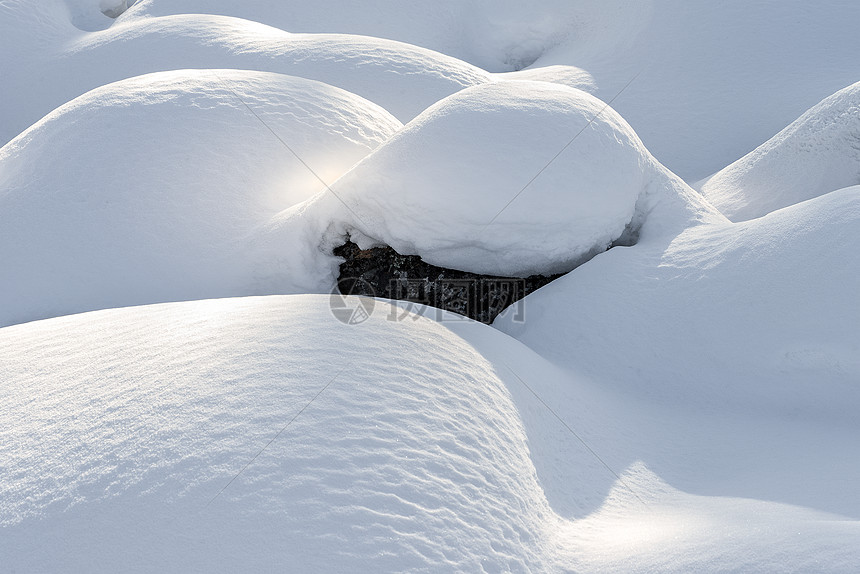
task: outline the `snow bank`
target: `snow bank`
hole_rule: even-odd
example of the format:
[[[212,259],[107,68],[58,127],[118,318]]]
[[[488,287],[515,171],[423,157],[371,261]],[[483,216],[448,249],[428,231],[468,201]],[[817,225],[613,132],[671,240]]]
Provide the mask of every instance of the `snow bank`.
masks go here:
[[[582,33],[584,17],[588,15],[591,2],[570,2],[566,0],[441,0],[431,3],[421,0],[369,0],[359,3],[341,0],[322,0],[312,3],[280,3],[275,5],[259,0],[141,0],[125,15],[126,21],[176,14],[216,14],[233,16],[264,23],[294,32],[334,32],[366,35],[393,39],[445,53],[492,71],[506,71],[527,66],[548,49],[562,41],[571,33]],[[602,0],[601,4],[610,12],[626,6],[623,0]]]
[[[598,2],[577,2],[583,13],[564,41],[546,51],[533,67],[570,64],[590,72],[598,89],[592,93],[608,102],[635,76],[633,83],[611,104],[630,123],[650,151],[667,167],[690,182],[715,173],[761,144],[819,101],[860,78],[860,38],[855,29],[860,17],[860,3],[835,0],[812,2],[750,2],[746,0],[653,0],[614,6]]]
[[[499,275],[567,271],[584,258],[603,250],[622,234],[634,215],[634,208],[647,179],[651,158],[627,124],[603,103],[581,91],[542,82],[503,82],[466,89],[436,104],[332,186],[351,210],[346,215],[360,234],[387,244],[403,254],[419,254],[428,262],[446,267]]]
[[[251,69],[276,72],[318,80],[357,94],[382,106],[404,122],[410,120],[436,101],[463,88],[488,81],[489,75],[481,70],[454,58],[422,48],[385,39],[339,34],[290,34],[279,29],[236,18],[193,15],[160,18],[148,18],[138,22],[126,22],[99,33],[82,36],[79,41],[66,47],[69,58],[77,66],[93,75],[88,80],[94,87],[97,82],[168,69],[205,67]]]
[[[496,72],[523,67],[573,66],[591,75],[597,97],[609,102],[633,77],[637,78],[612,105],[633,127],[654,155],[666,166],[691,182],[712,174],[747,153],[825,97],[860,78],[860,35],[856,34],[856,22],[860,21],[860,4],[838,0],[813,2],[749,2],[745,0],[654,0],[631,2],[624,0],[446,0],[438,2],[375,0],[358,3],[341,0],[273,4],[259,0],[141,0],[122,17],[130,21],[171,14],[194,13],[234,15],[295,32],[340,32],[390,38],[436,50]],[[547,76],[583,87],[576,75],[547,72]]]
[[[814,420],[853,421],[860,404],[860,345],[860,310],[856,295],[860,287],[860,271],[855,247],[860,241],[860,187],[851,187],[739,224],[693,226],[678,235],[644,239],[634,247],[614,249],[525,298],[526,323],[514,324],[507,317],[496,320],[497,327],[514,335],[545,356],[591,374],[625,392],[660,402],[684,400],[705,410],[734,409],[763,414],[798,412]]]
[[[0,298],[0,325],[92,309],[164,301],[259,292],[260,286],[248,254],[250,239],[272,216],[326,188],[318,179],[333,181],[402,125],[384,110],[354,95],[317,82],[270,73],[218,70],[168,72],[140,77],[99,88],[58,109],[0,150]],[[268,265],[276,265],[290,253],[290,244],[278,246]]]
[[[689,571],[719,566],[725,570],[779,572],[787,565],[846,573],[856,566],[857,498],[845,500],[846,517],[788,504],[725,496],[738,489],[724,472],[714,472],[713,461],[747,463],[745,448],[775,428],[735,421],[716,441],[747,439],[738,451],[720,452],[707,418],[678,409],[661,411],[606,392],[605,385],[566,375],[503,333],[475,322],[438,323],[408,315],[380,301],[365,322],[350,327],[331,316],[328,297],[307,295],[190,302],[97,312],[0,329],[0,461],[6,478],[0,485],[0,552],[8,569],[67,572],[228,570],[381,571]],[[812,453],[784,467],[785,450],[768,449],[768,470],[746,468],[745,484],[757,473],[777,486],[799,484],[794,496],[835,497],[841,471],[850,489],[856,472],[856,434],[844,433],[835,441],[776,427],[795,455],[812,443],[830,455],[847,444],[832,473],[809,472],[821,461]],[[551,404],[566,422],[555,419],[545,404]]]
[[[508,392],[487,361],[446,328],[429,320],[388,322],[383,308],[357,327],[340,323],[330,314],[327,296],[296,296],[207,301],[106,311],[0,329],[0,461],[5,477],[0,486],[0,548],[5,568],[32,571],[272,570],[385,572],[394,571],[546,571],[553,570],[555,518],[537,482],[520,417]]]
[[[700,186],[705,197],[733,221],[742,221],[758,217],[775,210],[845,187],[860,184],[860,83],[856,83],[823,100],[778,134],[749,154],[717,173]]]
[[[281,30],[237,18],[209,16],[179,16],[126,22],[121,18],[107,30],[85,33],[72,26],[60,7],[35,14],[29,12],[30,1],[18,0],[0,6],[0,32],[9,29],[10,38],[0,38],[0,45],[16,57],[0,60],[0,68],[6,81],[0,87],[4,107],[0,112],[0,144],[5,143],[57,107],[90,90],[103,85],[142,74],[186,68],[233,68],[274,72],[309,78],[346,89],[380,105],[405,122],[438,100],[465,87],[489,81],[489,75],[478,68],[436,52],[388,40],[346,35],[289,34]]]

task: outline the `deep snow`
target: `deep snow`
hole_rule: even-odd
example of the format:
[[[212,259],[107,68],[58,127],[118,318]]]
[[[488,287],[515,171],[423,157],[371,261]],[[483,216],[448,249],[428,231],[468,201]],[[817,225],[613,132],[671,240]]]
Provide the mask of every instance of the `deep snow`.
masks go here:
[[[776,210],[841,188],[860,184],[860,83],[855,83],[824,99],[779,133],[747,155],[723,169],[699,185],[704,196],[734,222],[756,218]]]
[[[224,70],[187,70],[146,75],[101,87],[61,107],[0,150],[0,299],[9,303],[0,307],[0,325],[95,309],[174,300],[261,293],[268,289],[250,253],[260,247],[254,236],[275,214],[327,188],[323,182],[335,179],[402,126],[392,115],[360,97],[318,82],[271,73]],[[289,244],[278,244],[269,263],[275,265],[292,250]]]
[[[5,143],[53,109],[82,94],[103,85],[147,73],[188,68],[232,68],[275,72],[318,80],[349,91],[375,102],[406,122],[434,102],[463,88],[485,82],[491,77],[482,70],[455,59],[422,48],[383,39],[334,34],[290,34],[279,29],[246,20],[215,16],[181,15],[124,23],[118,21],[108,29],[86,33],[73,26],[57,0],[32,5],[29,1],[15,0],[0,4],[0,47],[11,56],[0,61],[0,73],[5,79],[0,88],[4,108],[0,112],[0,143]]]
[[[3,468],[0,550],[7,568],[27,571],[348,570],[375,571],[699,571],[717,566],[724,571],[784,572],[784,566],[849,572],[856,563],[857,507],[840,503],[842,515],[792,504],[738,498],[745,488],[723,466],[729,461],[750,463],[744,471],[802,489],[795,499],[826,501],[853,487],[830,472],[810,472],[839,452],[844,471],[856,472],[855,444],[835,424],[815,425],[805,437],[796,424],[741,417],[716,440],[703,431],[714,423],[687,409],[663,410],[630,401],[583,377],[565,374],[498,330],[472,322],[441,323],[409,315],[399,322],[388,320],[393,308],[380,301],[368,321],[352,327],[333,318],[327,296],[293,296],[203,301],[103,311],[0,329],[0,431]],[[715,448],[753,436],[756,447],[771,440],[779,446],[765,466],[749,443],[733,454]],[[565,415],[563,426],[531,391]],[[792,448],[770,435],[790,432]],[[815,443],[822,450],[797,457]],[[669,485],[651,467],[672,476]]]
[[[834,192],[744,223],[693,226],[676,235],[649,236],[633,247],[614,249],[525,298],[527,321],[515,323],[500,317],[495,324],[552,360],[600,377],[608,385],[648,400],[669,404],[683,398],[709,411],[732,407],[767,416],[787,412],[799,420],[855,421],[860,377],[860,307],[856,295],[860,287],[860,266],[855,250],[860,237],[860,185]]]
[[[359,231],[403,253],[418,253],[428,262],[453,268],[499,275],[567,272],[581,259],[605,250],[633,220],[636,203],[649,177],[652,159],[629,126],[614,111],[583,91],[541,82],[502,82],[466,89],[435,104],[332,186],[350,207]]]
[[[860,193],[857,152],[858,4],[851,2],[472,0],[281,3],[217,0],[141,0],[114,21],[101,13],[122,0],[0,0],[0,326],[0,332],[0,568],[22,571],[301,571],[853,572],[860,561],[860,454],[856,413],[860,407],[860,258]],[[332,315],[330,292],[339,262],[330,250],[348,236],[367,245],[380,240],[444,266],[503,273],[577,269],[533,294],[490,327],[431,309],[379,301],[367,321],[348,326]],[[111,307],[250,294],[296,294],[192,301],[118,309]],[[621,234],[630,246],[603,250]]]
[[[523,66],[538,70],[547,66],[566,66],[589,73],[597,96],[605,102],[617,97],[612,106],[631,124],[650,151],[667,167],[690,182],[706,177],[752,150],[824,98],[860,78],[860,36],[855,31],[860,18],[860,3],[849,0],[831,0],[812,2],[765,0],[575,0],[441,0],[431,3],[420,0],[366,0],[360,3],[337,0],[272,5],[262,0],[141,0],[122,17],[131,22],[155,16],[188,13],[224,14],[262,22],[293,32],[364,34],[393,39],[429,48],[499,73]],[[623,87],[635,77],[635,81],[619,95]],[[581,79],[580,73],[566,76]]]

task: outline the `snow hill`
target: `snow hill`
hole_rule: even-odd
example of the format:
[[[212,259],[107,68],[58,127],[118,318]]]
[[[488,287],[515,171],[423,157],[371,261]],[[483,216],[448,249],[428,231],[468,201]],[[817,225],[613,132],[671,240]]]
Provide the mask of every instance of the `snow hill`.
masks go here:
[[[860,355],[857,333],[860,313],[855,294],[860,288],[860,265],[854,251],[860,238],[860,186],[833,192],[745,223],[692,226],[676,236],[646,237],[634,247],[613,249],[526,298],[527,322],[496,321],[499,328],[516,336],[543,355],[612,382],[631,393],[661,402],[678,400],[679,396],[710,410],[728,405],[758,412],[791,412],[802,405],[805,417],[851,421],[857,408]],[[583,306],[564,302],[588,301]]]
[[[106,311],[1,330],[3,468],[0,551],[6,568],[30,571],[279,570],[323,571],[360,569],[368,571],[518,569],[552,569],[556,523],[537,481],[522,424],[510,395],[487,361],[440,324],[427,320],[391,323],[383,310],[356,330],[331,316],[327,296],[287,298],[239,299]],[[384,364],[368,357],[368,340],[381,344],[373,350],[389,358]]]
[[[466,89],[433,106],[333,186],[353,209],[359,231],[404,253],[419,253],[428,262],[455,268],[500,275],[568,271],[577,261],[606,249],[633,219],[636,202],[646,183],[649,155],[627,123],[597,99],[571,88],[538,82],[503,82]]]

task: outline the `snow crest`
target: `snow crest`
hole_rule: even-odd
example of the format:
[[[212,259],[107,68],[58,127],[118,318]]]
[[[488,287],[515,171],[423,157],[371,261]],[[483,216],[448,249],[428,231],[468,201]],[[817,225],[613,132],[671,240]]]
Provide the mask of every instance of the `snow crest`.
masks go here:
[[[702,194],[732,221],[745,221],[844,187],[860,184],[860,81],[830,96],[809,110],[794,122],[761,146],[708,179],[701,186]]]

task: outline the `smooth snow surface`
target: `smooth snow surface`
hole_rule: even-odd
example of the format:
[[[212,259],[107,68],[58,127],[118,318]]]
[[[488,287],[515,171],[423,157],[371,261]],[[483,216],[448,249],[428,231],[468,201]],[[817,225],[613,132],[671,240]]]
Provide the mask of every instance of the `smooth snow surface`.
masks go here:
[[[125,17],[127,21],[167,15],[189,13],[227,15],[265,23],[292,32],[334,32],[365,35],[393,39],[445,53],[492,71],[507,71],[527,66],[548,49],[560,43],[573,33],[580,33],[592,13],[594,1],[541,0],[438,0],[432,3],[416,0],[366,0],[360,3],[338,0],[319,0],[313,3],[270,3],[263,0],[140,0]],[[625,0],[600,0],[607,10],[616,10],[626,5]]]
[[[393,133],[401,124],[384,110],[359,97],[321,83],[271,73],[222,70],[168,72],[134,78],[97,89],[60,108],[0,150],[0,288],[0,299],[11,303],[0,308],[0,325],[92,309],[166,301],[261,292],[259,272],[249,257],[253,235],[276,214],[326,188],[316,176],[331,182]],[[286,244],[275,247],[285,255],[292,249]]]
[[[321,81],[347,90],[381,105],[402,121],[410,120],[436,101],[463,88],[489,81],[490,75],[476,67],[432,51],[384,39],[334,34],[291,34],[269,26],[237,18],[181,15],[126,23],[122,17],[106,30],[84,33],[72,26],[61,8],[49,2],[34,8],[28,0],[13,0],[0,4],[0,46],[16,57],[0,60],[3,81],[0,92],[5,108],[0,111],[0,144],[5,143],[56,107],[85,92],[108,83],[147,73],[188,68],[234,68],[282,73]]]
[[[698,180],[714,173],[754,149],[822,99],[860,78],[860,34],[856,33],[860,15],[860,3],[849,0],[830,0],[811,2],[764,0],[643,0],[619,3],[579,0],[572,3],[585,9],[565,41],[548,50],[531,66],[572,65],[587,71],[594,79],[596,96],[611,104],[627,120],[651,152],[670,169],[688,181]]]
[[[800,420],[829,420],[851,425],[860,406],[860,301],[860,264],[855,252],[860,239],[860,185],[833,192],[745,223],[693,226],[676,236],[644,240],[633,247],[612,250],[526,298],[527,319],[524,324],[497,319],[497,327],[516,336],[543,355],[601,378],[609,385],[665,405],[682,397],[708,411],[730,408],[774,417],[790,411]]]
[[[775,210],[845,187],[860,184],[860,83],[856,83],[823,100],[778,134],[749,154],[725,168],[703,183],[701,190],[705,197],[733,221],[741,221],[759,217]]]
[[[419,253],[428,263],[499,275],[567,271],[583,258],[606,249],[633,219],[635,206],[652,168],[650,155],[627,124],[605,104],[580,90],[539,82],[502,82],[463,90],[432,107],[332,186],[351,208],[359,231],[404,253]]]
[[[292,32],[329,32],[362,34],[390,38],[436,50],[495,72],[562,65],[587,72],[593,80],[594,94],[608,102],[630,123],[654,155],[670,169],[690,182],[704,178],[754,149],[822,99],[860,78],[860,33],[860,3],[849,0],[829,0],[810,2],[763,0],[531,0],[368,0],[359,3],[341,0],[272,4],[263,0],[141,0],[122,17],[137,22],[153,16],[188,13],[223,14],[258,21]]]

